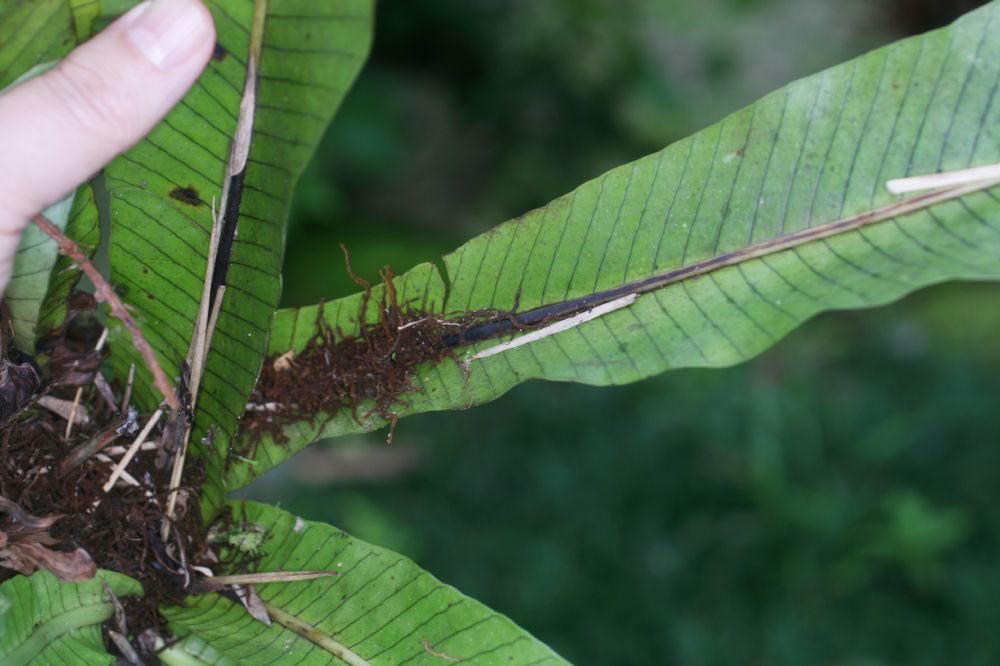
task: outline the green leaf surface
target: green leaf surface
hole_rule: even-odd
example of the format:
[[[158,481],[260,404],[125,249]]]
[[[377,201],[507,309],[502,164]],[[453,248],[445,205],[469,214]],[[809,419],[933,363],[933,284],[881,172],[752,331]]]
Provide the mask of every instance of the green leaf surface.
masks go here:
[[[93,32],[94,21],[101,15],[102,2],[99,0],[67,0],[71,9],[73,20],[73,25],[78,42],[84,42]]]
[[[335,3],[316,3],[309,0],[236,0],[225,2],[207,1],[215,19],[218,43],[213,59],[187,96],[145,140],[107,167],[107,184],[111,197],[110,280],[123,291],[123,300],[129,305],[168,375],[177,377],[187,356],[202,295],[212,223],[211,203],[220,198],[246,81],[254,12],[266,9],[251,143],[241,190],[234,189],[229,203],[238,202],[238,215],[225,278],[226,290],[201,386],[193,442],[199,443],[210,430],[223,442],[233,437],[249,393],[257,378],[273,313],[278,303],[286,219],[293,188],[328,123],[363,64],[371,42],[372,0],[339,0]],[[135,400],[147,410],[159,400],[125,329],[115,326],[111,336],[112,364],[118,377],[125,377],[132,362],[138,367]],[[221,456],[209,456],[207,492],[218,501],[222,494],[210,481],[220,477]]]
[[[456,360],[425,367],[416,380],[421,391],[399,401],[398,414],[466,407],[493,399],[524,380],[543,379],[605,385],[633,382],[676,367],[723,367],[754,357],[811,317],[828,310],[869,307],[891,302],[918,288],[950,279],[1000,279],[1000,199],[995,191],[983,191],[824,238],[807,238],[817,229],[900,201],[884,188],[888,179],[994,163],[1000,160],[1000,3],[992,2],[943,29],[891,45],[792,84],[667,149],[604,174],[546,206],[504,224],[444,257],[449,289],[433,265],[425,264],[396,279],[396,289],[407,301],[444,316],[483,309],[524,312],[545,306],[607,300],[613,294],[639,293],[634,304],[545,339],[462,366]],[[270,437],[244,437],[231,457],[226,486],[237,488],[317,438],[378,427],[383,421],[362,408],[356,417],[344,409],[333,418],[323,415],[287,427],[288,442],[276,445]],[[316,333],[320,317],[336,332],[356,333],[360,295],[324,305],[277,312],[268,353],[302,350]],[[793,246],[761,256],[755,250],[777,244],[779,239],[794,239]],[[458,351],[460,360],[501,341],[489,340]],[[721,262],[717,270],[698,272],[701,262]]]
[[[71,258],[59,254],[50,273],[47,292],[40,309],[40,316],[36,330],[38,339],[42,339],[56,332],[63,325],[67,313],[69,296],[82,277],[82,273]],[[100,228],[98,208],[94,198],[94,191],[91,183],[86,183],[77,189],[65,231],[68,236],[76,241],[86,255],[92,257],[96,251],[100,242]]]
[[[3,299],[9,309],[15,344],[20,351],[30,355],[34,354],[38,327],[44,301],[48,293],[52,276],[59,254],[58,244],[34,224],[29,223],[22,235],[15,255],[11,279],[3,294]],[[44,211],[43,215],[64,233],[71,214],[79,216],[85,213],[87,206],[75,207],[73,193]]]
[[[306,521],[270,506],[253,503],[232,504],[236,519],[267,530],[259,571],[338,570],[339,576],[305,582],[259,585],[258,590],[274,621],[270,628],[250,617],[243,607],[225,597],[210,595],[192,599],[189,607],[164,609],[173,630],[185,639],[176,647],[208,664],[259,664],[294,663],[302,665],[335,664],[363,665],[418,664],[438,665],[456,663],[516,666],[567,663],[507,619],[432,577],[406,558],[358,540],[328,525]]]
[[[115,572],[100,571],[93,580],[74,584],[60,582],[52,574],[42,571],[29,577],[17,576],[0,585],[0,662],[7,666],[19,666],[23,664],[85,665],[113,663],[114,659],[105,651],[101,625],[113,615],[113,607],[102,585],[102,578],[118,596],[141,594],[141,588],[136,581]]]

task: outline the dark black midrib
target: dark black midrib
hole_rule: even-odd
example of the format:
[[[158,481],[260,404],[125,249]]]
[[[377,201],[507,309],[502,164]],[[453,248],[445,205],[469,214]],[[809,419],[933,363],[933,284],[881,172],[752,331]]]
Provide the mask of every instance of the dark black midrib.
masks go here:
[[[243,170],[230,178],[228,197],[223,215],[223,225],[219,240],[218,250],[213,268],[211,288],[209,294],[209,312],[213,306],[218,291],[218,287],[226,283],[229,266],[231,262],[233,245],[234,245],[247,168],[245,165]]]
[[[931,191],[835,221],[802,230],[682,266],[613,288],[596,292],[577,298],[541,306],[533,309],[500,317],[495,315],[487,321],[469,326],[462,333],[445,337],[441,342],[448,347],[464,345],[540,326],[567,318],[632,294],[638,295],[651,292],[682,281],[781,252],[795,249],[803,245],[914,214],[938,204],[999,185],[995,180]]]

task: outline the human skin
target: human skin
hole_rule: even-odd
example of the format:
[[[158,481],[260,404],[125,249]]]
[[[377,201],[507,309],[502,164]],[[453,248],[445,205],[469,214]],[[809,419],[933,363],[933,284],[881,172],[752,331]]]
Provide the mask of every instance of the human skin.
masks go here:
[[[33,216],[62,198],[147,134],[185,94],[207,63],[214,47],[215,33],[212,17],[200,0],[149,0],[134,8],[44,74],[24,82],[0,95],[0,293],[7,286],[22,232]]]

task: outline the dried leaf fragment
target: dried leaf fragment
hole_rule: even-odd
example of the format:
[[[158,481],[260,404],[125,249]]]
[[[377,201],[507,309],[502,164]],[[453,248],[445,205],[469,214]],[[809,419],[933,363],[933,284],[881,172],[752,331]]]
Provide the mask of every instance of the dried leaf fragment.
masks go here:
[[[0,566],[28,575],[40,570],[47,570],[65,582],[80,582],[92,578],[96,573],[97,568],[90,555],[82,547],[68,553],[52,550],[46,547],[57,543],[46,530],[63,516],[57,515],[38,517],[27,512],[10,500],[0,497],[0,513],[6,513],[9,518],[0,524]]]
[[[295,353],[292,349],[275,358],[272,365],[274,370],[278,372],[289,370],[294,366]]]
[[[52,573],[63,582],[80,582],[88,580],[96,575],[97,567],[85,549],[80,548],[68,553],[52,550],[38,543],[26,542],[28,543],[9,543],[0,553],[0,565],[26,575],[30,575],[39,570],[46,570]]]
[[[53,348],[50,357],[50,366],[53,377],[57,379],[60,386],[71,386],[76,387],[85,386],[92,382],[105,355],[103,352],[89,349],[77,349],[65,344],[61,344]]]
[[[272,625],[272,620],[262,600],[253,585],[234,585],[233,590],[250,615],[255,619],[269,627]]]
[[[30,363],[14,363],[7,359],[3,359],[0,363],[0,420],[3,420],[19,412],[35,394],[41,382],[38,373]]]
[[[45,517],[37,517],[23,510],[18,504],[0,496],[0,512],[9,515],[11,520],[8,525],[4,526],[4,531],[14,535],[44,531],[62,517],[58,514]]]
[[[86,407],[78,405],[74,411],[73,406],[75,402],[58,398],[48,395],[43,395],[38,400],[38,405],[52,412],[66,420],[73,418],[75,425],[87,425],[90,420],[88,411]]]

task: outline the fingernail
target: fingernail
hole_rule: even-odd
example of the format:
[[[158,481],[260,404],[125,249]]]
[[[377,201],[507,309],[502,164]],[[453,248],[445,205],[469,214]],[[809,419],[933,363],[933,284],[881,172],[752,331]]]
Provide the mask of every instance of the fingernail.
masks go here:
[[[208,27],[206,15],[198,3],[191,0],[148,0],[132,10],[125,18],[125,29],[127,37],[138,50],[157,68],[166,69],[179,64],[187,59],[201,42]]]

